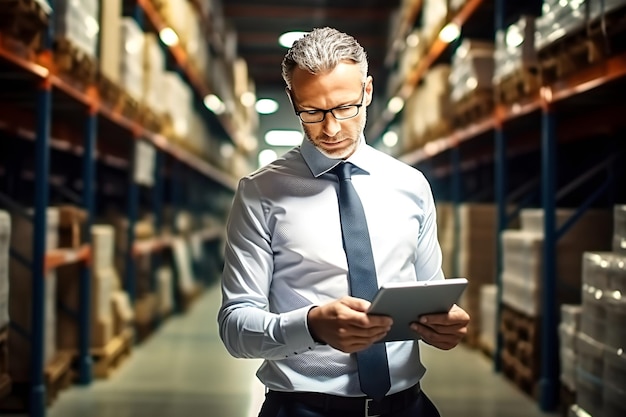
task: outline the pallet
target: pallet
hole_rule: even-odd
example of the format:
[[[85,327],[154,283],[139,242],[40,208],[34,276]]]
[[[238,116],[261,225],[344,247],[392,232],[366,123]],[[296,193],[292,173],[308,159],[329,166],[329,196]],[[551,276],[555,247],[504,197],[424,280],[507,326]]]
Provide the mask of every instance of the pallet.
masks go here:
[[[13,38],[21,42],[30,49],[38,49],[41,45],[43,34],[49,23],[49,17],[39,3],[34,0],[5,0],[0,2],[0,31]]]
[[[66,352],[58,352],[46,365],[44,371],[44,381],[46,396],[46,405],[51,406],[58,397],[60,393],[72,384],[73,375],[71,367],[73,356]],[[30,406],[31,386],[29,382],[17,382],[8,380],[11,389],[10,393],[0,401],[0,411],[23,412],[30,410]],[[6,379],[0,377],[0,387],[2,382],[7,383]]]
[[[105,347],[91,350],[91,354],[93,358],[93,373],[96,378],[109,378],[118,367],[130,356],[134,342],[134,335],[132,329],[126,329],[120,334],[109,341]]]
[[[504,77],[498,84],[494,85],[494,99],[497,104],[511,104],[520,101],[522,98],[530,96],[534,92],[538,91],[541,85],[541,81],[538,67],[530,67],[524,68],[522,67]]]
[[[587,24],[542,48],[537,52],[541,76],[541,80],[544,85],[552,83],[583,68],[626,50],[626,8],[622,7],[604,15],[603,18],[598,18],[588,22]]]
[[[58,36],[54,41],[53,45],[55,66],[61,76],[65,76],[66,80],[84,87],[94,84],[96,82],[98,70],[96,59],[72,43],[72,41]]]
[[[453,126],[459,128],[464,127],[468,125],[482,120],[492,115],[494,107],[493,90],[477,90],[462,98],[452,105],[453,109]]]
[[[539,378],[540,366],[540,354],[539,331],[540,319],[526,316],[507,306],[503,306],[501,314],[500,329],[503,339],[503,349],[501,355],[504,373],[521,390],[533,398],[537,399],[537,382]]]

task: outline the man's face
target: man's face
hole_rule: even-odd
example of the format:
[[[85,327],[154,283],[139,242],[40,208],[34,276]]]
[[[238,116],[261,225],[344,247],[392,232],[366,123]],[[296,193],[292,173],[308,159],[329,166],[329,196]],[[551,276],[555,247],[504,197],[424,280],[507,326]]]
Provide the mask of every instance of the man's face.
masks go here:
[[[316,123],[302,123],[306,138],[323,153],[330,158],[339,159],[344,159],[353,154],[357,147],[366,122],[366,108],[371,102],[373,88],[372,83],[372,78],[368,77],[364,86],[361,80],[361,73],[358,65],[346,62],[340,64],[329,73],[314,75],[304,70],[297,68],[293,72],[291,97],[295,108],[299,111],[306,110],[325,110],[347,105],[363,104],[356,117],[338,121],[330,112],[326,113],[323,121]]]

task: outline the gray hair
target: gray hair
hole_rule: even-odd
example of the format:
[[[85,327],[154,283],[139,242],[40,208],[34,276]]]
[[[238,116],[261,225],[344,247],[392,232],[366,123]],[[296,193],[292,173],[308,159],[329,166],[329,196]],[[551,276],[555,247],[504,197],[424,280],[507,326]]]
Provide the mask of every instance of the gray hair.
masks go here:
[[[282,75],[289,89],[291,89],[291,76],[296,67],[308,71],[312,74],[320,74],[333,70],[340,62],[348,60],[359,65],[362,75],[362,82],[366,81],[368,70],[368,64],[366,52],[355,38],[332,28],[325,27],[315,29],[296,41],[288,51],[282,62]]]

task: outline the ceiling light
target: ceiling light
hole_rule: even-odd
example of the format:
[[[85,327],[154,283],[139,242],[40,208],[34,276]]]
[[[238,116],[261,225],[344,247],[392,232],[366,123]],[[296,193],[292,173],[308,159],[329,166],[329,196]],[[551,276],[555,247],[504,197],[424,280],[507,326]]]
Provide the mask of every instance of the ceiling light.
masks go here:
[[[248,91],[246,92],[245,92],[241,95],[240,100],[241,104],[245,107],[250,107],[254,106],[256,101],[256,97],[254,93]]]
[[[256,103],[255,107],[256,111],[260,114],[271,114],[276,112],[279,108],[279,104],[275,100],[271,99],[259,99]]]
[[[397,96],[390,99],[387,106],[387,110],[393,114],[397,114],[398,113],[403,109],[404,105],[404,100],[400,97],[397,97]]]
[[[301,144],[303,137],[302,131],[294,130],[269,130],[265,135],[265,142],[272,146],[296,146]]]
[[[308,33],[308,32],[297,31],[293,31],[291,32],[287,32],[282,34],[279,38],[279,44],[284,47],[287,48],[291,48],[291,47],[295,41],[299,39]]]
[[[229,143],[223,143],[220,147],[220,154],[222,158],[227,159],[231,158],[235,152],[235,149],[233,145]]]
[[[418,46],[420,41],[419,35],[416,33],[411,33],[406,39],[406,45],[413,48]]]
[[[278,157],[277,153],[273,150],[269,149],[266,149],[258,153],[258,163],[259,167],[262,167],[276,160]]]
[[[210,94],[205,97],[203,101],[205,106],[214,113],[218,115],[225,113],[226,108],[225,104],[221,100],[220,98],[213,94]]]
[[[398,134],[393,131],[389,131],[384,134],[382,139],[384,144],[388,147],[391,148],[395,146],[398,142]]]
[[[177,45],[179,41],[179,37],[178,36],[174,30],[168,27],[164,28],[159,32],[159,36],[161,40],[165,45],[169,46],[173,46]]]
[[[457,39],[460,35],[460,29],[458,25],[454,23],[449,23],[439,32],[439,39],[444,42],[449,43]]]

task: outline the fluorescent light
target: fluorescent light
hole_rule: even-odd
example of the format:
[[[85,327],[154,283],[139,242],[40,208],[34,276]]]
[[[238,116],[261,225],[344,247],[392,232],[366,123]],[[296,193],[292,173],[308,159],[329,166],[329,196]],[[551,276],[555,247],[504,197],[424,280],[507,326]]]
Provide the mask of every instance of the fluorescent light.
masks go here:
[[[266,149],[262,151],[260,151],[258,157],[258,161],[259,167],[265,166],[266,165],[274,161],[278,158],[278,156],[276,152],[270,149]]]
[[[219,97],[213,94],[210,94],[205,97],[203,101],[205,106],[214,113],[219,115],[223,113],[226,109],[224,104]]]
[[[404,105],[404,100],[400,97],[397,97],[397,96],[390,99],[387,105],[387,110],[393,114],[397,114],[398,113],[403,109]]]
[[[259,99],[256,103],[255,107],[256,111],[260,114],[271,114],[276,112],[279,108],[279,104],[275,100],[271,99]]]
[[[251,107],[255,105],[256,99],[256,97],[254,93],[248,91],[243,93],[240,98],[240,101],[244,107]]]
[[[301,131],[295,130],[269,130],[265,135],[265,142],[272,146],[296,146],[302,143],[303,135]]]
[[[389,131],[384,134],[382,139],[384,144],[388,147],[391,148],[395,146],[398,142],[398,136],[396,132],[392,131]]]
[[[168,46],[172,46],[177,45],[179,41],[179,37],[178,36],[174,30],[168,27],[164,27],[159,33],[159,36],[161,40],[164,44]]]
[[[449,23],[439,32],[439,39],[444,42],[449,43],[457,39],[460,35],[460,29],[458,25],[454,23]]]
[[[290,48],[293,44],[294,42],[302,37],[308,33],[308,32],[297,31],[293,31],[291,32],[287,32],[280,35],[279,40],[279,44],[284,47],[286,48]]]

